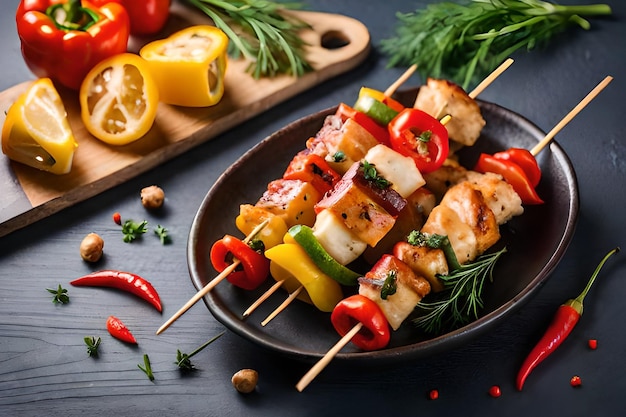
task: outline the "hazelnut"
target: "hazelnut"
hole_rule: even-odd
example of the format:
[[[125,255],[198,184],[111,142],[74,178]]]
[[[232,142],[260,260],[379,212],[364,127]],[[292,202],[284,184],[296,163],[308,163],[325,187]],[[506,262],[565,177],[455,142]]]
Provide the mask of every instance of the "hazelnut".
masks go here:
[[[164,191],[159,187],[155,185],[151,185],[153,186],[146,187],[141,190],[141,201],[143,206],[148,209],[155,209],[159,208],[163,205],[165,197]]]
[[[252,369],[243,369],[233,374],[231,381],[233,385],[239,392],[244,393],[249,393],[255,390],[258,380],[258,372]]]
[[[90,233],[81,241],[80,248],[80,254],[83,260],[90,262],[97,262],[101,258],[103,253],[104,241],[98,234],[94,233]]]

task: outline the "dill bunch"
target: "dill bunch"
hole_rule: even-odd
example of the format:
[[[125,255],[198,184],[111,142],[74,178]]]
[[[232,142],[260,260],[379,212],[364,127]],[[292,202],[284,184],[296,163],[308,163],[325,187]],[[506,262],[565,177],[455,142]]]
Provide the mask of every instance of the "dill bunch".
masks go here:
[[[611,8],[605,4],[581,5],[559,5],[539,0],[472,0],[461,4],[447,2],[435,3],[415,12],[397,15],[398,23],[395,36],[381,41],[381,50],[389,56],[389,66],[408,66],[416,64],[422,77],[444,78],[449,79],[462,86],[466,91],[486,76],[515,51],[521,48],[529,50],[547,43],[551,38],[571,25],[577,25],[586,30],[590,28],[590,23],[581,16],[599,16],[611,14]]]

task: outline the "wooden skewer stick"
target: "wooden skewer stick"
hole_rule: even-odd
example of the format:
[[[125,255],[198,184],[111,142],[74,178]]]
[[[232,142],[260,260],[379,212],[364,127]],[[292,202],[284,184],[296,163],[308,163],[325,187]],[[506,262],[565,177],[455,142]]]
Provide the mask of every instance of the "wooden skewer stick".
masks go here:
[[[531,149],[530,153],[535,156],[546,146],[563,127],[567,124],[590,102],[612,81],[613,77],[607,76],[582,100],[539,142],[536,146]]]
[[[513,64],[514,60],[512,58],[508,58],[489,75],[479,83],[477,87],[468,94],[470,98],[474,99],[496,79],[500,75]]]
[[[264,326],[266,325],[289,305],[299,294],[304,288],[303,286],[300,286],[290,294],[283,302],[280,306],[276,308],[273,312],[269,314],[267,318],[261,322],[261,325]]]
[[[359,322],[334,345],[300,380],[296,385],[296,389],[301,393],[312,381],[332,360],[343,347],[350,342],[351,339],[360,331],[363,326],[363,323]]]
[[[395,92],[403,83],[407,81],[410,76],[417,70],[417,64],[414,64],[406,70],[398,79],[385,90],[384,95],[386,97],[391,97]]]
[[[226,268],[208,283],[199,291],[169,319],[156,331],[157,336],[165,330],[183,314],[203,297],[207,294],[218,284],[234,271],[241,261],[237,259],[234,259],[233,263]],[[263,229],[268,224],[269,220],[265,220],[252,230],[252,231],[242,242],[247,243]]]
[[[259,306],[268,298],[275,292],[278,290],[285,280],[279,280],[274,284],[260,297],[251,305],[246,309],[242,315],[244,318],[248,316]]]

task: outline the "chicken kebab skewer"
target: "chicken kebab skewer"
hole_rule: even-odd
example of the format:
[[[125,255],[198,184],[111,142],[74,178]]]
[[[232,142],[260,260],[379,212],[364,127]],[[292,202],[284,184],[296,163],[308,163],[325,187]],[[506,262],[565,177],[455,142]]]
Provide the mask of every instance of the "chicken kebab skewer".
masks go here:
[[[396,172],[395,177],[401,176],[418,179],[412,184],[402,186],[400,192],[402,198],[407,197],[423,184],[420,172],[415,170],[410,159],[399,160],[388,148],[367,143],[369,144],[360,146],[366,149],[372,147],[372,152],[367,152],[364,160],[371,159],[372,165],[378,165],[378,169],[381,169],[387,173]],[[466,98],[466,92],[455,92],[454,97],[446,97],[447,102],[463,101],[452,110],[453,114],[461,114],[466,115],[473,112],[472,118],[480,121],[474,124],[479,127],[474,129],[469,135],[475,136],[468,139],[474,142],[480,134],[484,121],[480,115],[480,111],[473,99]],[[337,225],[335,221],[335,217],[324,212],[316,222],[314,229],[317,229],[316,237],[321,238],[323,247],[330,249],[331,246],[341,246],[336,243],[331,241],[335,239],[339,242],[346,241],[345,234],[337,233],[332,233],[325,237],[323,232],[332,229],[342,230],[341,226]],[[470,93],[474,98],[490,84],[513,63],[513,59],[508,59],[493,72],[474,90]],[[296,286],[290,293],[286,300],[268,315],[261,323],[264,326],[275,317],[291,303],[300,293],[305,288],[302,286]],[[280,288],[284,280],[280,280],[281,284],[276,283],[244,312],[243,317],[247,317],[256,308],[274,292]],[[388,97],[393,93],[402,80],[406,79],[410,73],[414,68],[408,70],[396,83],[386,90],[383,96]],[[328,141],[332,143],[326,146],[323,152],[332,152],[343,147],[347,147],[345,143],[349,140],[340,141],[341,145],[335,145],[332,138]],[[349,254],[345,257],[337,251],[331,249],[331,254],[343,264],[346,264],[354,258]],[[352,147],[355,143],[364,142],[358,138],[349,137]],[[448,115],[440,120],[441,124],[444,125],[451,119]],[[390,181],[396,186],[407,181],[397,180]],[[447,145],[444,151],[441,152],[440,158],[447,157]],[[322,138],[321,141],[326,141],[321,132],[318,137]],[[359,242],[361,249],[365,248],[365,244]],[[414,120],[407,120],[406,123],[414,124]],[[424,115],[418,116],[423,123]],[[370,241],[369,244],[375,247],[375,242]],[[471,110],[464,110],[463,107],[471,107]],[[433,122],[438,125],[442,131],[440,123]],[[394,237],[390,237],[386,240],[390,241]],[[349,163],[354,164],[353,159]],[[356,248],[354,252],[360,252]],[[444,162],[442,159],[438,163]],[[433,129],[438,127],[434,125]],[[440,137],[445,135],[439,134]],[[326,129],[322,128],[322,132]],[[407,188],[410,192],[406,192]],[[435,138],[433,135],[433,142]]]
[[[416,245],[406,242],[400,242],[394,248],[393,255],[385,255],[364,277],[359,279],[359,294],[342,301],[330,316],[335,328],[342,337],[302,378],[296,385],[298,391],[304,390],[342,348],[350,342],[366,343],[376,339],[382,344],[390,338],[380,324],[375,326],[370,318],[359,322],[359,317],[351,308],[358,308],[354,298],[363,297],[375,303],[383,313],[389,325],[395,330],[413,311],[416,306],[431,288],[441,284],[440,279],[487,250],[499,240],[498,226],[509,220],[512,216],[521,214],[523,210],[520,198],[502,178],[490,173],[483,174],[456,168],[457,176],[445,193],[440,203],[429,215],[418,236],[420,241]],[[537,153],[551,141],[557,133],[583,109],[613,78],[607,77],[551,130],[533,151]],[[453,249],[453,254],[423,243],[429,237],[437,236],[447,241]],[[389,297],[389,290],[384,288],[387,280],[394,274],[394,288]],[[495,259],[501,255],[501,251],[491,256]],[[391,302],[393,297],[397,297],[395,302]],[[367,330],[361,334],[365,325]],[[373,334],[372,329],[380,331]]]

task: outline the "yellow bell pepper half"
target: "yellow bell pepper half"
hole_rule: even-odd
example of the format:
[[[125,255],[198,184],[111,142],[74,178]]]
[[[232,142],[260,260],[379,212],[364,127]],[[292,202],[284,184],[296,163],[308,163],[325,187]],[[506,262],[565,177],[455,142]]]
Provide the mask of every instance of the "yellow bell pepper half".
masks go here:
[[[227,55],[228,37],[222,30],[216,27],[207,25],[199,25],[189,27],[173,34],[168,38],[151,42],[147,44],[140,50],[140,54],[149,64],[151,72],[158,86],[161,101],[168,104],[190,107],[205,107],[217,104],[222,98],[224,91],[224,79],[227,66]]]
[[[265,256],[271,260],[270,271],[274,263],[294,277],[300,282],[308,294],[314,306],[324,312],[331,312],[337,304],[343,299],[343,295],[341,287],[338,283],[319,269],[303,249],[298,244],[288,243],[284,243],[265,251]]]

